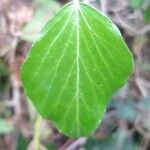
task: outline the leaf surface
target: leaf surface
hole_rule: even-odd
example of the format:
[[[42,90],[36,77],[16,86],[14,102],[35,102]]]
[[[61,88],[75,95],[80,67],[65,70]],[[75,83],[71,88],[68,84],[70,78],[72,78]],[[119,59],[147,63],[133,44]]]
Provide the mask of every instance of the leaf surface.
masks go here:
[[[132,57],[122,38],[120,33],[116,26],[107,18],[95,9],[83,3],[78,4],[70,3],[62,8],[46,25],[32,47],[25,62],[22,67],[21,76],[25,89],[26,93],[33,103],[39,112],[44,118],[52,120],[54,123],[64,134],[75,137],[87,135],[93,131],[98,125],[104,114],[108,102],[113,93],[125,83],[129,75],[132,71],[133,66],[132,61]]]

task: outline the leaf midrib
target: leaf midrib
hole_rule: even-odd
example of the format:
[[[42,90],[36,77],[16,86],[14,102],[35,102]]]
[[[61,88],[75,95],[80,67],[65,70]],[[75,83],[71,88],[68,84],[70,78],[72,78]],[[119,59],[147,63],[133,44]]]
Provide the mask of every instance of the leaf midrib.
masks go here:
[[[80,45],[79,40],[79,11],[80,7],[79,4],[74,4],[75,10],[75,14],[76,28],[77,35],[76,38],[76,45],[77,43],[76,49],[77,47],[76,52],[76,58],[77,62],[76,60],[77,63],[76,68],[77,66],[76,71],[77,71],[76,76],[76,115],[77,129],[78,134],[80,130],[79,127],[79,86],[80,74],[80,70],[79,66],[80,68],[79,59],[79,54],[80,56],[79,51],[79,43]]]

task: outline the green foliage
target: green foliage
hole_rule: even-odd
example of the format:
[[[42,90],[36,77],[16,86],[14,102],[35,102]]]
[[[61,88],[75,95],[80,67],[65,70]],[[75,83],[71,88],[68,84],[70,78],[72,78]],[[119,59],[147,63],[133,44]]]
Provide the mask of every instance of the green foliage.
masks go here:
[[[150,5],[150,0],[128,0],[130,6],[135,9],[140,9],[140,8],[148,8],[149,5]],[[144,5],[145,5],[145,6]],[[144,7],[143,6],[144,6]]]
[[[14,130],[13,126],[12,126],[4,119],[0,118],[0,134],[7,134],[13,131]]]
[[[17,146],[16,150],[27,150],[28,144],[29,144],[26,138],[21,134],[19,134],[17,140]]]
[[[1,76],[6,77],[8,76],[8,72],[4,64],[2,63],[0,63],[0,77],[3,77]]]
[[[36,10],[32,20],[23,28],[21,38],[25,40],[30,41],[32,42],[38,34],[39,33],[41,29],[48,20],[48,18],[50,18],[52,13],[56,12],[59,8],[60,6],[55,1],[51,0],[35,0],[35,2],[37,6],[37,10]],[[51,11],[51,12],[49,11],[50,9]]]
[[[144,19],[146,23],[150,23],[150,8],[149,8],[145,10],[144,13]]]
[[[2,99],[4,94],[5,89],[7,84],[9,72],[8,71],[6,68],[6,67],[3,63],[2,64],[0,60],[0,99]]]
[[[122,131],[115,133],[117,134],[112,135],[112,137],[104,139],[97,139],[89,138],[85,146],[85,149],[88,150],[140,150],[140,147],[135,143],[134,142],[130,137],[130,136],[127,135],[125,131],[124,134]]]
[[[134,121],[137,116],[135,109],[136,104],[132,101],[134,100],[127,100],[124,102],[116,102],[115,106],[116,104],[117,114],[118,119],[120,119],[130,121]]]
[[[54,144],[50,143],[46,145],[46,149],[49,150],[56,150],[56,146]]]
[[[116,146],[114,145],[116,145],[116,141],[115,138],[111,138],[98,140],[97,138],[97,140],[92,138],[89,138],[85,146],[85,149],[88,150],[110,150],[111,147],[111,150],[116,150]]]
[[[129,3],[131,7],[136,8],[140,8],[143,4],[145,0],[129,0]]]
[[[42,116],[47,119],[51,119],[54,123],[64,134],[75,137],[87,135],[93,131],[98,125],[104,114],[108,102],[110,98],[118,88],[122,87],[131,73],[133,68],[132,57],[122,38],[120,33],[116,26],[107,18],[98,11],[88,5],[81,3],[78,5],[71,3],[62,8],[46,25],[43,29],[40,35],[33,45],[25,62],[22,67],[21,76],[25,89],[26,93]]]

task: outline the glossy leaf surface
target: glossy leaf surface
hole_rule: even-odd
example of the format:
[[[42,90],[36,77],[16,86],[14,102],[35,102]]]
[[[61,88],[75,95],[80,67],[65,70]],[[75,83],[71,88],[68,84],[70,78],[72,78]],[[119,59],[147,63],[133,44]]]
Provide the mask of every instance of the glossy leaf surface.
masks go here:
[[[45,118],[53,121],[56,126],[65,134],[71,136],[82,136],[87,135],[93,131],[97,127],[105,112],[106,107],[109,100],[116,90],[122,86],[126,82],[127,78],[132,71],[132,57],[122,38],[120,33],[116,26],[107,18],[94,8],[82,3],[79,5],[71,3],[61,9],[47,24],[43,29],[40,35],[33,45],[22,68],[21,76],[25,89],[27,95],[31,100],[41,115]]]

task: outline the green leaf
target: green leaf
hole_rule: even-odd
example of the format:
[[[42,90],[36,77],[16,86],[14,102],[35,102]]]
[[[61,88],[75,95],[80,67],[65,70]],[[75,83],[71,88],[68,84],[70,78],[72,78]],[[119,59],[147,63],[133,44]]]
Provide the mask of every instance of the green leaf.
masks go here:
[[[146,23],[150,23],[150,8],[149,8],[145,10],[144,13],[144,19]]]
[[[28,148],[29,143],[28,142],[25,136],[20,133],[17,138],[17,145],[16,150],[27,150]]]
[[[129,0],[129,2],[130,6],[136,9],[137,8],[143,7],[142,6],[145,0]]]
[[[102,139],[94,139],[90,137],[87,141],[85,145],[85,149],[88,150],[140,150],[140,147],[135,142],[126,132],[121,130],[120,133],[118,130],[117,133],[113,134],[111,137]]]
[[[137,116],[136,110],[135,109],[136,105],[133,100],[126,99],[125,101],[121,102],[116,102],[116,106],[117,114],[118,119],[130,121],[130,122],[135,121],[135,120]]]
[[[1,118],[0,119],[0,134],[7,134],[13,131],[14,131],[14,129],[12,125],[11,125],[5,120]]]
[[[35,0],[38,2],[36,2],[38,6],[37,6],[38,8],[35,13],[33,19],[28,23],[27,24],[22,30],[22,33],[21,38],[27,41],[28,41],[32,42],[40,31],[43,26],[48,20],[48,17],[49,19],[54,11],[55,13],[57,9],[58,10],[60,6],[59,6],[57,2],[52,0]],[[49,11],[50,10],[52,11]]]
[[[77,137],[87,135],[93,131],[97,127],[103,116],[108,102],[110,98],[118,88],[122,87],[131,73],[133,68],[132,57],[127,47],[124,42],[118,29],[109,19],[104,16],[97,10],[83,3],[79,5],[71,3],[62,8],[47,24],[43,29],[40,35],[34,43],[22,68],[21,76],[25,89],[26,93],[42,116],[47,119],[51,119],[54,123],[64,134]]]
[[[6,66],[0,61],[0,100],[3,99],[4,94],[7,86],[9,74],[9,71],[8,71]]]
[[[99,139],[94,139],[90,137],[87,141],[87,143],[85,145],[85,149],[88,150],[107,150],[111,149],[112,150],[116,150],[117,148],[116,144],[116,140],[115,137],[113,137],[106,139],[108,138],[104,139],[101,139],[97,140]]]

